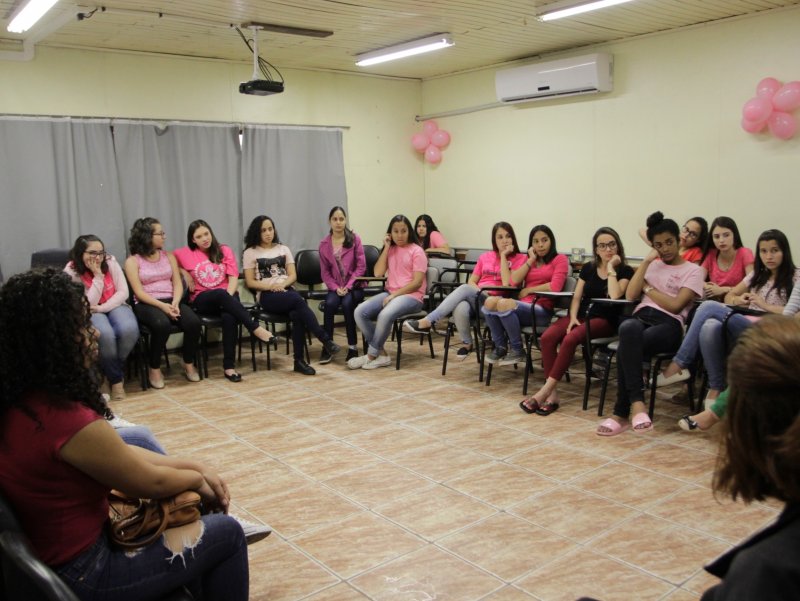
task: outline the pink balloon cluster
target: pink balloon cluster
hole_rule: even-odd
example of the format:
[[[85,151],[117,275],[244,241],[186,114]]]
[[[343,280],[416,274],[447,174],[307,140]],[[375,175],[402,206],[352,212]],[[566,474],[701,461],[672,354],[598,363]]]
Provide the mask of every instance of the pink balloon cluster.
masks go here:
[[[766,125],[772,134],[781,139],[788,140],[794,136],[798,127],[797,119],[790,112],[800,107],[800,81],[794,81],[784,84],[771,77],[760,80],[756,88],[756,96],[745,103],[742,112],[743,116],[741,125],[746,132],[755,134],[761,132]]]
[[[423,132],[414,134],[411,139],[411,143],[416,152],[423,153],[426,161],[432,164],[437,164],[441,162],[442,158],[442,149],[446,147],[450,142],[451,138],[448,132],[439,128],[436,122],[432,120],[428,120],[423,123]]]

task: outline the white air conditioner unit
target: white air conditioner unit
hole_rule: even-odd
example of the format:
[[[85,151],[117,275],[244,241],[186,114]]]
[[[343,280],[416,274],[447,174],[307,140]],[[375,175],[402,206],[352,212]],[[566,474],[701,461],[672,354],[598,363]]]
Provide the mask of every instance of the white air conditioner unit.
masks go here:
[[[612,55],[605,52],[539,63],[497,71],[495,81],[498,101],[509,103],[522,102],[558,97],[612,91],[612,82],[613,60]]]

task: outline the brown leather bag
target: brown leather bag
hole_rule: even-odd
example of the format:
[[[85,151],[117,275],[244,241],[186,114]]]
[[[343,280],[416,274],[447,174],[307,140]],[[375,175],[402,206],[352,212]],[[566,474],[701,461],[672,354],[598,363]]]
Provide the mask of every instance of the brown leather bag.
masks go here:
[[[151,544],[168,528],[180,526],[200,520],[201,495],[194,491],[185,491],[174,496],[162,499],[147,499],[133,498],[113,489],[109,494],[110,539],[118,546],[127,549],[137,549]]]

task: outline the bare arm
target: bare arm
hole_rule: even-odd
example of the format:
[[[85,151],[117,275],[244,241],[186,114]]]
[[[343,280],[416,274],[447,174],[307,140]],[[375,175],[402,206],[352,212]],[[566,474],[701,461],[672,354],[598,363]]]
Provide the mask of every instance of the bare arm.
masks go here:
[[[378,277],[384,277],[388,269],[388,254],[391,243],[391,234],[386,234],[383,248],[373,269],[374,275]]]

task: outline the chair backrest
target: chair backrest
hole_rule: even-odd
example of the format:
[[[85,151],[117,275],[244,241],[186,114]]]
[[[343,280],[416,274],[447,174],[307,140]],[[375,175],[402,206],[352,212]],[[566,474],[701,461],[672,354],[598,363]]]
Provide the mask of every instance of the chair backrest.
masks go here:
[[[429,257],[429,267],[433,267],[437,269],[437,280],[444,282],[456,282],[459,276],[458,272],[446,270],[451,269],[456,270],[458,266],[458,261],[453,258],[447,258]]]
[[[363,245],[363,249],[365,254],[366,264],[366,269],[365,276],[370,277],[374,277],[374,267],[380,255],[380,250],[376,246],[370,245]]]
[[[561,292],[574,292],[577,285],[577,278],[569,274],[566,279]],[[554,304],[554,308],[556,311],[560,310],[569,309],[572,301],[572,297],[558,298]]]
[[[0,497],[0,555],[2,559],[2,599],[12,601],[79,601],[74,592],[45,564],[35,556],[10,507],[4,498]]]
[[[314,249],[306,249],[298,252],[295,256],[295,266],[298,284],[306,286],[309,290],[313,290],[315,286],[321,285],[323,283],[321,275],[320,258],[318,250]]]
[[[63,269],[69,261],[69,249],[52,248],[50,249],[45,249],[33,252],[31,256],[31,269],[41,267],[50,267]]]
[[[468,248],[465,253],[464,260],[469,262],[476,261],[483,254],[489,249]]]

